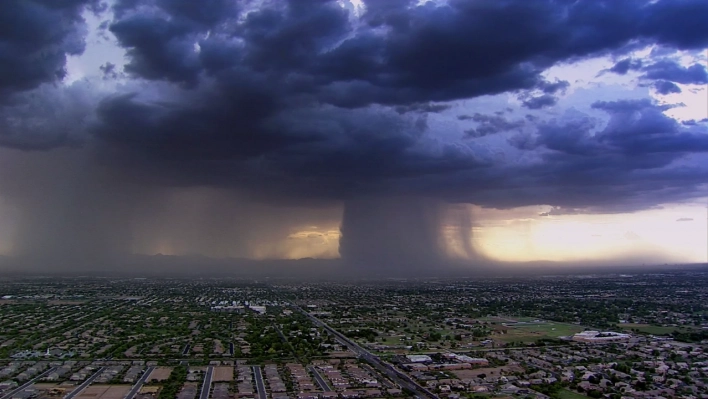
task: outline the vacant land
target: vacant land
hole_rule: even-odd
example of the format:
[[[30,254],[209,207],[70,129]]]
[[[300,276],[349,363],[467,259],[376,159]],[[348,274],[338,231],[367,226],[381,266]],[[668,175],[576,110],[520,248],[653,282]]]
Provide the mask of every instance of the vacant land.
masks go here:
[[[60,396],[62,397],[72,392],[76,387],[74,386],[69,386],[52,383],[38,383],[33,385],[37,392],[37,397],[40,398],[55,397]]]
[[[583,327],[578,325],[562,323],[538,321],[538,322],[530,321],[532,322],[520,322],[511,324],[494,326],[494,330],[501,333],[495,336],[496,339],[506,342],[532,342],[541,339],[557,338],[563,336],[569,336],[579,332],[583,331]]]
[[[130,389],[130,386],[126,385],[92,385],[87,388],[77,396],[77,399],[123,399]]]
[[[158,386],[144,386],[140,389],[139,393],[142,394],[150,394],[156,397],[159,392],[161,388]]]
[[[233,381],[234,377],[234,371],[233,367],[229,366],[214,367],[214,371],[213,382],[229,382]]]
[[[153,381],[159,382],[164,381],[168,379],[172,371],[172,367],[157,367],[157,368],[153,370],[147,380],[148,382]]]

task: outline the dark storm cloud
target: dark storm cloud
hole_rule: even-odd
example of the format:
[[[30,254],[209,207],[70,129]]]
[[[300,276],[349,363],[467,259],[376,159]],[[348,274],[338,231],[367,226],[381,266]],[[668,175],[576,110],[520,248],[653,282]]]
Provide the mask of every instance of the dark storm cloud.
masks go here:
[[[438,113],[446,110],[451,108],[451,105],[443,104],[426,103],[424,104],[414,104],[403,106],[399,106],[395,108],[397,112],[402,114],[410,112],[423,113]]]
[[[535,110],[555,105],[558,102],[558,98],[547,94],[535,97],[531,97],[524,100],[522,104],[527,108]]]
[[[111,25],[110,30],[118,39],[120,44],[128,49],[127,55],[132,59],[125,67],[126,72],[149,79],[164,79],[193,86],[197,83],[198,74],[201,68],[194,50],[194,41],[188,36],[191,32],[189,24],[166,20],[154,15],[138,15],[126,18]]]
[[[699,64],[695,64],[685,67],[670,59],[663,59],[647,65],[640,60],[635,60],[628,58],[618,62],[611,68],[607,70],[624,76],[629,71],[643,71],[639,78],[645,81],[654,81],[649,84],[660,94],[666,95],[673,93],[682,93],[681,89],[676,83],[687,84],[703,85],[708,83],[708,71],[704,65]]]
[[[14,93],[35,88],[43,83],[61,80],[66,74],[65,67],[67,56],[83,53],[85,28],[83,19],[81,15],[86,6],[95,7],[98,2],[93,0],[5,0],[0,8],[0,101]]]
[[[708,84],[708,71],[704,65],[698,64],[694,64],[688,67],[684,67],[673,61],[663,60],[647,66],[643,68],[644,73],[643,78],[654,80],[661,80],[684,84]]]
[[[706,175],[700,163],[675,164],[707,150],[705,125],[684,126],[665,116],[661,107],[649,102],[614,101],[594,104],[610,118],[607,124],[585,116],[547,121],[529,118],[524,122],[488,115],[472,116],[465,123],[476,123],[472,137],[525,129],[508,140],[515,148],[497,150],[479,146],[477,140],[450,142],[431,130],[429,122],[454,101],[509,92],[532,110],[555,105],[568,86],[568,81],[548,82],[542,75],[552,66],[604,55],[623,58],[630,50],[655,45],[681,51],[708,48],[708,2],[701,0],[536,0],[450,0],[444,6],[410,1],[366,1],[366,12],[358,19],[337,1],[305,0],[255,2],[168,0],[118,0],[113,7],[115,18],[106,25],[128,56],[123,72],[134,80],[103,99],[86,104],[79,89],[71,99],[48,93],[34,99],[31,92],[65,76],[66,55],[83,51],[82,13],[88,1],[16,1],[0,9],[0,93],[18,95],[13,105],[4,108],[0,144],[26,150],[84,144],[107,172],[90,178],[91,184],[110,184],[115,174],[135,185],[212,186],[242,190],[259,201],[312,204],[335,201],[344,203],[342,255],[362,263],[385,255],[388,248],[405,260],[442,255],[439,245],[440,201],[471,202],[495,208],[547,203],[570,209],[642,209],[661,201],[691,197]],[[670,82],[697,81],[696,67],[678,69],[659,61],[646,67],[647,78]],[[81,211],[76,209],[71,231],[82,231]],[[634,60],[613,69],[618,73],[640,67]],[[45,237],[40,220],[28,224],[28,238],[35,229]],[[114,212],[93,212],[117,224]],[[415,244],[402,248],[400,238]],[[508,138],[488,137],[502,144]],[[108,198],[111,190],[97,190]]]
[[[708,43],[708,33],[685,24],[708,12],[701,1],[545,1],[450,1],[447,6],[415,5],[410,1],[369,2],[361,20],[356,20],[336,1],[273,1],[259,5],[218,0],[195,3],[183,0],[120,0],[114,4],[115,19],[108,26],[130,57],[124,71],[134,77],[174,83],[201,93],[213,90],[195,102],[193,93],[171,98],[183,114],[190,114],[192,128],[171,129],[176,119],[165,116],[166,110],[154,109],[162,116],[154,118],[143,106],[140,116],[151,121],[135,120],[136,128],[151,126],[159,138],[141,137],[145,144],[159,140],[167,152],[188,153],[190,148],[201,154],[203,145],[193,146],[189,134],[221,128],[224,124],[198,118],[212,118],[232,106],[241,117],[218,116],[221,122],[243,124],[243,128],[200,134],[192,140],[239,141],[241,132],[251,131],[247,147],[266,148],[271,138],[262,138],[260,125],[285,108],[327,103],[340,107],[363,107],[373,104],[393,105],[401,111],[443,110],[439,102],[512,91],[537,91],[523,100],[526,106],[536,110],[558,102],[554,95],[568,87],[565,81],[547,82],[540,75],[549,65],[612,52],[622,52],[630,44],[659,44],[680,49],[694,49]],[[81,51],[80,16],[82,1],[43,3],[42,9],[64,9],[62,35],[52,34],[55,24],[37,24],[37,44],[56,47],[54,41],[63,38],[62,56],[52,68],[64,68],[63,54]],[[99,116],[110,126],[111,106],[122,107],[127,101],[106,101]],[[22,48],[27,39],[14,35],[6,41],[14,48]],[[105,126],[111,132],[98,134],[117,138],[117,127]],[[32,69],[14,65],[13,73],[23,73]],[[21,11],[31,2],[12,2]],[[127,136],[143,136],[127,130]],[[13,77],[7,82],[23,82]],[[249,149],[238,154],[254,154]],[[208,147],[222,144],[203,143]],[[226,143],[224,150],[234,147]]]
[[[700,195],[699,187],[706,181],[700,175],[706,171],[700,164],[673,165],[688,154],[705,154],[708,150],[708,128],[701,124],[686,126],[665,115],[666,106],[657,105],[648,100],[626,100],[622,101],[595,102],[593,108],[606,112],[609,117],[608,123],[599,123],[595,119],[576,115],[570,120],[551,121],[540,124],[536,134],[516,139],[525,150],[542,151],[543,162],[527,168],[522,179],[504,184],[511,192],[515,192],[520,196],[502,199],[492,195],[483,195],[490,204],[496,201],[518,206],[530,198],[537,203],[547,203],[569,208],[600,208],[604,211],[622,211],[653,206],[657,203],[668,202]]]
[[[612,67],[608,71],[616,73],[620,75],[625,75],[631,70],[638,70],[642,68],[643,62],[640,60],[635,60],[630,58],[626,58],[618,62]]]
[[[593,108],[604,110],[611,116],[610,121],[603,131],[597,135],[600,142],[606,143],[614,149],[626,154],[651,156],[653,154],[659,154],[667,156],[679,157],[686,153],[708,152],[708,137],[705,127],[699,128],[688,128],[663,113],[665,107],[651,104],[648,100],[642,101],[626,101],[598,102],[593,104]]]
[[[698,121],[694,120],[686,120],[681,122],[683,125],[688,126],[696,126],[702,123],[708,123],[708,118],[704,118],[704,119]]]
[[[24,150],[46,150],[65,146],[76,147],[84,141],[83,129],[91,115],[87,112],[99,98],[91,91],[90,85],[84,82],[77,82],[67,87],[60,87],[49,85],[44,85],[32,91],[16,94],[12,102],[0,108],[0,146]]]
[[[522,93],[517,97],[522,103],[523,106],[529,109],[536,110],[556,105],[559,99],[555,94],[565,94],[565,93],[570,85],[568,81],[557,80],[554,82],[542,81],[538,83],[536,87],[531,90]]]
[[[554,94],[558,92],[565,93],[566,90],[570,85],[568,81],[558,80],[554,82],[543,82],[537,87],[540,89],[546,94]]]
[[[674,83],[669,81],[659,80],[655,82],[654,81],[653,86],[659,94],[665,95],[675,93],[681,93],[682,91],[680,87]]]
[[[140,6],[147,1],[122,1],[116,6],[122,11],[110,27],[132,56],[127,70],[140,77],[194,84],[201,71],[220,72],[237,67],[261,73],[278,72],[279,81],[288,77],[289,89],[298,93],[319,93],[318,100],[346,107],[364,106],[372,103],[405,104],[442,101],[537,87],[549,95],[567,86],[567,82],[545,83],[538,74],[555,62],[620,50],[631,41],[657,42],[668,41],[677,48],[692,48],[708,41],[708,35],[701,31],[691,38],[683,38],[671,29],[679,27],[680,21],[656,15],[657,10],[670,11],[676,17],[695,18],[687,13],[706,13],[699,1],[663,2],[648,4],[644,1],[612,2],[502,1],[450,2],[449,6],[437,7],[430,4],[413,7],[407,2],[369,4],[361,26],[354,26],[345,9],[331,1],[274,2],[247,14],[242,24],[224,23],[238,18],[238,10],[226,9],[223,0],[200,4],[201,13],[183,11],[188,8],[182,1],[161,1],[143,10]],[[366,28],[388,29],[385,34]],[[194,44],[199,44],[201,51],[195,51]],[[514,31],[502,27],[513,25]]]
[[[500,115],[487,115],[476,113],[473,116],[466,116],[468,115],[457,117],[461,120],[471,120],[478,123],[477,127],[465,131],[465,136],[471,138],[476,138],[498,133],[502,132],[506,132],[519,129],[525,125],[525,120],[510,120]]]

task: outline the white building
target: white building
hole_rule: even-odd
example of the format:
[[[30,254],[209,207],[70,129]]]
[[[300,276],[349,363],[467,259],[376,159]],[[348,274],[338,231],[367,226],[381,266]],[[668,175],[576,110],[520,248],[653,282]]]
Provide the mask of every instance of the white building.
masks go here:
[[[632,337],[631,335],[622,333],[612,332],[584,331],[576,334],[572,338],[574,341],[592,343],[597,343],[614,342],[625,341]]]
[[[432,362],[432,360],[430,356],[424,355],[407,355],[406,357],[410,362],[415,363],[419,363]]]

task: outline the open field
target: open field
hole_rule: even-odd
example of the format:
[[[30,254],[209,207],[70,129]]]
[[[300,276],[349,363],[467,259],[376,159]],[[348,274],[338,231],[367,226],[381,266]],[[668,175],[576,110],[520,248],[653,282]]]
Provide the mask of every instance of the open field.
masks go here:
[[[159,382],[164,381],[168,379],[172,371],[172,367],[156,367],[151,373],[147,380],[148,382],[153,381]]]
[[[38,392],[38,398],[47,397],[56,397],[57,395],[62,397],[71,393],[77,386],[69,386],[60,384],[52,383],[37,383],[33,386]]]
[[[625,323],[618,325],[622,328],[626,330],[636,329],[640,332],[656,335],[668,335],[679,328],[675,327],[667,327],[644,324]]]
[[[519,318],[510,317],[502,316],[486,316],[488,317],[483,317],[475,319],[481,322],[498,323],[512,323],[520,321]]]
[[[162,387],[156,386],[142,386],[139,392],[141,394],[153,394],[156,398],[158,394],[161,388]]]
[[[568,336],[583,331],[583,327],[578,325],[552,322],[522,322],[509,325],[503,325],[495,326],[495,330],[501,333],[494,336],[495,339],[506,342],[517,341],[526,342],[530,342],[546,338],[557,338],[563,336]]]
[[[130,385],[91,385],[78,395],[76,399],[123,399],[130,389]]]
[[[229,382],[233,381],[234,377],[234,371],[233,367],[229,366],[220,366],[214,368],[213,382]]]

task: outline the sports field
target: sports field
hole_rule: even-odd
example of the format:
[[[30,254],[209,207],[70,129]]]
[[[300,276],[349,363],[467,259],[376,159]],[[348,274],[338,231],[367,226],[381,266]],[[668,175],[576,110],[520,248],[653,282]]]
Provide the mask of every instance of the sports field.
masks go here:
[[[541,339],[551,339],[566,336],[570,336],[585,329],[581,326],[571,324],[545,321],[536,319],[529,321],[507,322],[495,325],[494,330],[498,332],[493,337],[494,339],[506,342],[532,342]]]

